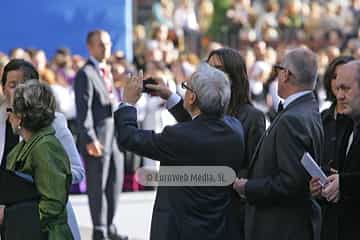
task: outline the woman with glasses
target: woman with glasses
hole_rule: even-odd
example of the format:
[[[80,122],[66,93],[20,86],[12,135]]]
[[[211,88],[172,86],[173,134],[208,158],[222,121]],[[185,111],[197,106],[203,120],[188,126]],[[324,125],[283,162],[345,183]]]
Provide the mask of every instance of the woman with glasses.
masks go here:
[[[23,140],[16,145],[8,155],[6,168],[10,170],[32,179],[40,196],[38,204],[38,212],[43,239],[55,240],[59,239],[73,239],[67,220],[66,204],[68,200],[69,190],[71,182],[71,174],[70,163],[66,153],[61,144],[55,136],[55,130],[50,126],[55,117],[55,99],[49,87],[36,81],[28,81],[23,84],[17,86],[15,90],[12,107],[7,109],[9,113],[9,120],[12,128],[15,133],[21,136]],[[21,232],[21,226],[17,226],[19,232]]]

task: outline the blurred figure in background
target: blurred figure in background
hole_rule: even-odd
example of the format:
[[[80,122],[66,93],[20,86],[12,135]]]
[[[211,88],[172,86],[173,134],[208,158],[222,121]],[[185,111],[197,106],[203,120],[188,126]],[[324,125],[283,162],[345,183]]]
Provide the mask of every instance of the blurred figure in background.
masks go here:
[[[88,32],[86,42],[90,57],[84,66],[76,75],[74,87],[77,113],[78,139],[77,139],[79,150],[84,158],[87,181],[87,186],[90,209],[93,225],[93,240],[101,240],[110,238],[111,240],[128,239],[126,236],[119,235],[113,221],[118,202],[118,198],[122,189],[124,164],[123,159],[123,155],[120,151],[114,139],[115,134],[113,115],[113,111],[117,103],[116,92],[113,83],[110,66],[106,62],[111,57],[111,41],[109,33],[103,30],[96,30]]]

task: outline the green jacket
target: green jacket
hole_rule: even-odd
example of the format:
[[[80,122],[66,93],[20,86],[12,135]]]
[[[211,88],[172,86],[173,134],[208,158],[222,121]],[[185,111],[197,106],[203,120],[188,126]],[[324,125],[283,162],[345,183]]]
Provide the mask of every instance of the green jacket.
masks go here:
[[[52,127],[48,127],[39,131],[26,142],[22,141],[14,147],[14,149],[9,153],[7,161],[7,168],[10,170],[21,172],[32,176],[36,187],[40,195],[39,206],[39,212],[42,231],[48,232],[49,240],[69,240],[73,239],[70,229],[67,223],[66,205],[68,200],[69,190],[71,182],[71,176],[70,163],[65,151],[59,141],[54,137],[55,132]]]

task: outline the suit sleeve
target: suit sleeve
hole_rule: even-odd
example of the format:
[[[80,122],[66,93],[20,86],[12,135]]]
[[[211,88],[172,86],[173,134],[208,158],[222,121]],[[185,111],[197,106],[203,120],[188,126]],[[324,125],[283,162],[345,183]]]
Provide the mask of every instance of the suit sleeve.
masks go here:
[[[86,74],[82,69],[77,74],[75,80],[74,89],[75,87],[75,99],[77,114],[78,129],[80,134],[87,144],[94,142],[97,138],[96,133],[94,128],[93,117],[91,109],[93,98],[93,86],[91,82],[88,78]]]
[[[76,184],[82,181],[85,175],[85,173],[83,165],[80,158],[80,155],[75,144],[74,139],[69,129],[68,129],[66,120],[62,114],[60,113],[56,113],[56,117],[52,125],[56,132],[55,136],[59,140],[67,154],[69,158],[71,166],[72,178],[72,183]]]
[[[159,160],[163,163],[174,159],[174,151],[173,146],[177,146],[174,142],[176,139],[172,136],[171,131],[172,127],[166,127],[162,133],[157,134],[153,131],[147,130],[141,130],[137,128],[137,123],[136,108],[129,106],[120,106],[118,110],[114,113],[116,130],[121,134],[117,134],[117,141],[120,146],[128,150],[140,155],[150,158]]]
[[[307,146],[312,146],[310,137],[306,135],[306,131],[299,119],[292,117],[288,117],[287,119],[283,119],[278,124],[275,140],[273,144],[276,155],[276,159],[274,159],[277,163],[278,172],[274,175],[261,178],[250,179],[247,183],[245,189],[245,194],[249,202],[255,204],[270,204],[282,202],[301,201],[301,200],[309,197],[308,183],[310,179],[300,161],[304,152],[314,152],[307,148]]]
[[[340,193],[341,197],[352,198],[360,199],[360,191],[358,191],[358,189],[360,182],[360,172],[354,172],[352,173],[340,173],[339,182],[340,180]]]
[[[181,99],[175,106],[170,109],[169,110],[169,111],[174,117],[178,122],[183,122],[192,120],[191,119],[191,117],[189,113],[184,109],[183,104],[183,100]]]

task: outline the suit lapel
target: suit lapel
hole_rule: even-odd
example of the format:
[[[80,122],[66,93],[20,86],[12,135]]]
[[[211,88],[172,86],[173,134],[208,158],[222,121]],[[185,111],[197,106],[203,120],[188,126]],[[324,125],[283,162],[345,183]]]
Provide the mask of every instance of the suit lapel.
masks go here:
[[[269,133],[277,123],[281,116],[285,111],[285,110],[281,112],[275,117],[275,118],[269,127],[264,133],[260,139],[258,144],[257,145],[253,154],[251,160],[249,164],[249,170],[251,169],[254,163],[256,158],[257,158],[259,152],[262,144],[263,144],[264,139]]]
[[[109,98],[104,79],[103,79],[95,65],[91,60],[88,60],[87,64],[90,66],[91,66],[92,72],[93,70],[92,74],[94,77],[94,82],[93,82],[96,89],[98,89],[102,95],[104,95],[108,98]]]

